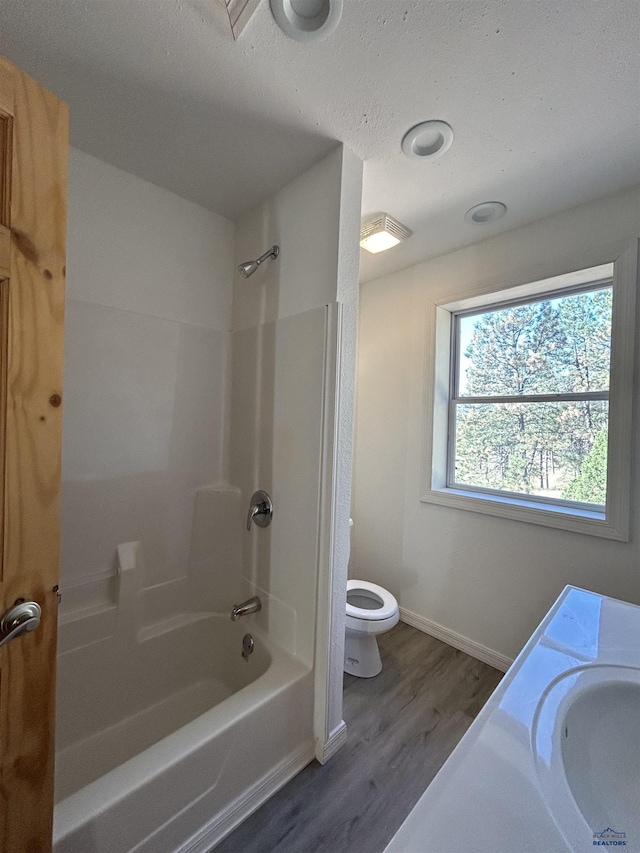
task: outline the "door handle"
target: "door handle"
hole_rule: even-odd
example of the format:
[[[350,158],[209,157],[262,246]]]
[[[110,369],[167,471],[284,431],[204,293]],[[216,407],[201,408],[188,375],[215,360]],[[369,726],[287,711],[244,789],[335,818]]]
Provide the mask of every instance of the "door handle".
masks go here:
[[[29,632],[33,631],[39,626],[41,617],[41,607],[36,601],[20,602],[7,610],[0,620],[0,648],[11,640]]]

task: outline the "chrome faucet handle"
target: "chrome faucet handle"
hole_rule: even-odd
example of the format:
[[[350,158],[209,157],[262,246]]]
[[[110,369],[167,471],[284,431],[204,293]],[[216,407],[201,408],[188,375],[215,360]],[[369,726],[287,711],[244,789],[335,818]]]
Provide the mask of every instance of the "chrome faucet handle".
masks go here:
[[[273,512],[273,505],[270,497],[264,490],[258,490],[252,496],[247,517],[247,530],[250,531],[252,520],[258,526],[262,528],[269,526],[272,520]]]
[[[251,527],[251,523],[256,516],[260,511],[257,505],[250,506],[247,518],[247,530],[249,531]]]

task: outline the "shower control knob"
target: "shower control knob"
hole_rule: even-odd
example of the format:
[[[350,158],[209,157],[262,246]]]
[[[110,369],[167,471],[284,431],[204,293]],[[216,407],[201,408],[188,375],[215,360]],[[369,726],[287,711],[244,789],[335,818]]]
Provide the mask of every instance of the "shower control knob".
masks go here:
[[[10,608],[2,617],[0,621],[0,647],[4,645],[13,639],[33,631],[39,626],[41,618],[41,610],[40,606],[37,602],[31,601],[25,602],[23,601]]]
[[[258,490],[252,496],[247,517],[247,530],[250,531],[252,520],[258,527],[265,528],[271,524],[273,513],[273,505],[270,497],[264,490]]]

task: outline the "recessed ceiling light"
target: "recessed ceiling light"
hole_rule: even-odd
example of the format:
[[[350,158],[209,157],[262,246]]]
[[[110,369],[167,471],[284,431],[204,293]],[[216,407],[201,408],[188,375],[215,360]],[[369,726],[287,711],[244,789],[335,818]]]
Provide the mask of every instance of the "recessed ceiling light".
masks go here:
[[[337,26],[341,18],[343,6],[343,0],[270,0],[272,14],[280,29],[289,37],[299,41],[309,41],[323,38],[329,35]]]
[[[360,235],[360,246],[371,253],[378,253],[389,249],[405,240],[412,235],[412,231],[389,215],[382,213],[362,225]]]
[[[445,153],[451,146],[453,139],[453,130],[445,121],[431,120],[419,124],[410,129],[402,139],[402,151],[408,158],[421,160],[428,159],[435,159]]]
[[[468,210],[465,214],[465,220],[470,223],[480,225],[491,223],[496,221],[504,216],[507,211],[507,207],[503,203],[495,201],[489,201],[477,205]]]

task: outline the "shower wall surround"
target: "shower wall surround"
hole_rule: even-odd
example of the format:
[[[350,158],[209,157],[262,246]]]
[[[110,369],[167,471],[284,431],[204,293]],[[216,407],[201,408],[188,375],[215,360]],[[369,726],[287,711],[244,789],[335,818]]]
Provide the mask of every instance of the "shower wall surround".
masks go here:
[[[139,643],[201,619],[206,612],[225,613],[240,599],[258,593],[265,602],[255,621],[268,637],[315,671],[316,717],[306,720],[307,737],[317,736],[322,760],[326,742],[345,729],[341,717],[341,674],[349,510],[362,163],[341,146],[235,224],[76,150],[70,159],[65,421],[63,459],[59,696],[71,694],[82,685],[82,672],[100,668],[115,650],[116,636],[128,636],[133,657]],[[266,488],[275,500],[274,524],[266,530],[243,529],[250,495],[257,488]],[[260,268],[248,281],[234,271],[240,260],[258,256],[272,244],[280,245],[280,258]],[[74,722],[60,702],[59,746],[74,737]],[[126,660],[129,654],[119,639],[117,659]]]
[[[352,455],[353,408],[359,264],[359,235],[363,164],[352,152],[340,145],[331,154],[239,220],[236,233],[236,264],[258,256],[274,243],[281,247],[278,259],[262,266],[248,281],[235,273],[232,318],[233,341],[231,396],[231,482],[240,487],[245,507],[254,488],[274,489],[274,523],[265,531],[254,531],[244,545],[243,564],[248,591],[256,588],[276,606],[281,617],[270,620],[277,642],[283,642],[285,634],[295,639],[296,654],[316,668],[314,731],[321,761],[343,742],[346,732],[342,718],[342,677]],[[326,316],[326,338],[320,330]]]
[[[69,202],[69,272],[62,508],[62,562],[59,630],[55,836],[57,853],[101,853],[106,842],[112,853],[206,851],[316,755],[323,761],[345,740],[341,695],[350,485],[359,225],[362,163],[341,147],[234,224],[85,155],[72,151]],[[274,520],[270,528],[244,527],[250,498],[257,488],[267,489],[274,501]],[[235,271],[236,264],[278,244],[281,255],[244,281]],[[256,593],[264,601],[261,611],[235,626],[229,618],[232,605]],[[243,631],[253,633],[257,650],[248,662],[240,658]]]
[[[76,585],[93,579],[95,584],[84,584],[84,606],[92,605],[91,595],[102,597],[101,580],[114,573],[116,546],[122,542],[143,541],[145,561],[145,586],[167,584],[166,597],[174,600],[187,568],[196,488],[223,481],[225,475],[223,454],[234,241],[234,226],[230,221],[81,152],[71,150],[69,174],[68,273],[63,464],[61,586],[69,593],[62,607],[80,590]]]
[[[327,307],[320,307],[303,313],[234,332],[232,338],[230,465],[232,482],[239,487],[245,506],[257,487],[267,489],[274,503],[274,522],[266,529],[254,528],[242,537],[242,561],[245,599],[258,593],[264,607],[255,619],[275,642],[301,658],[309,667],[313,666],[316,608],[316,583],[320,486],[318,474],[321,462],[324,371]]]

